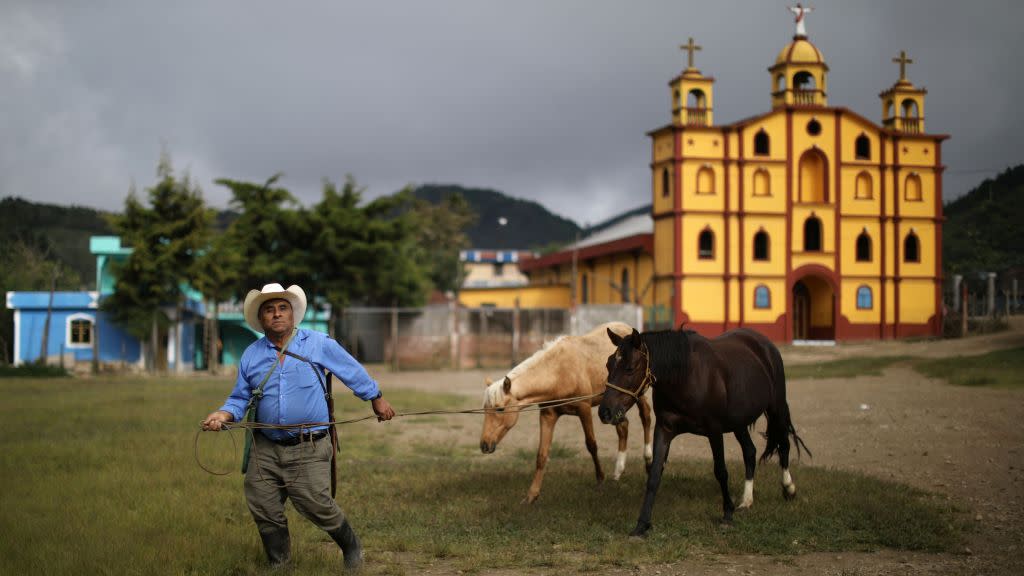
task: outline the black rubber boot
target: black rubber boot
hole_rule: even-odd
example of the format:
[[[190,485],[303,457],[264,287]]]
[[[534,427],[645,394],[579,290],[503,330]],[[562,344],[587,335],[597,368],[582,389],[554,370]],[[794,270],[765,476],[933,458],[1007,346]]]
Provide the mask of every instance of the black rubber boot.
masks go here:
[[[266,532],[260,531],[262,541],[269,563],[274,567],[287,565],[290,561],[290,538],[288,528],[283,528],[272,529]]]
[[[347,571],[354,572],[358,571],[361,567],[363,562],[362,548],[359,540],[352,529],[348,521],[346,519],[341,527],[334,531],[328,533],[341,549],[344,555],[344,564]]]

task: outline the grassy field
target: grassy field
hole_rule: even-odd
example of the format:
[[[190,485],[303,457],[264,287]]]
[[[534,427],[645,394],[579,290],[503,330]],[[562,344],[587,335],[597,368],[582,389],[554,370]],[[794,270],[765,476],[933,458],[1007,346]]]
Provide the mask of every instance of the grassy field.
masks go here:
[[[816,378],[820,379],[841,378],[854,378],[860,376],[880,376],[886,368],[894,364],[907,361],[910,357],[902,356],[891,356],[887,357],[856,357],[812,364],[805,364],[785,366],[786,379]]]
[[[987,386],[1001,388],[1024,388],[1024,348],[1013,348],[972,356],[959,356],[937,359],[903,356],[869,357],[856,357],[812,364],[786,366],[786,377],[791,380],[809,378],[854,378],[860,376],[880,376],[890,366],[898,364],[909,364],[918,372],[928,377],[943,380],[955,385],[968,386]]]
[[[991,352],[983,355],[964,357],[960,356],[933,360],[919,360],[913,365],[917,371],[931,378],[944,379],[953,384],[965,386],[988,386],[1000,388],[1024,388],[1024,348],[1015,348]]]
[[[434,563],[470,573],[495,568],[555,567],[580,572],[674,561],[705,552],[782,554],[888,548],[933,551],[950,550],[959,540],[960,524],[948,501],[902,486],[847,472],[796,465],[793,471],[801,496],[791,504],[781,500],[776,464],[759,467],[755,508],[738,514],[732,528],[719,527],[720,497],[708,462],[669,461],[656,507],[652,534],[644,543],[625,538],[638,513],[644,478],[639,472],[595,488],[590,459],[556,445],[541,500],[528,508],[518,503],[531,475],[532,450],[485,457],[475,448],[479,419],[418,441],[415,433],[447,425],[443,417],[423,416],[380,425],[371,421],[343,427],[338,500],[365,541],[368,573],[413,574]],[[209,468],[233,471],[228,477],[210,476],[196,465],[192,449],[199,420],[222,401],[231,384],[222,380],[186,379],[2,379],[4,401],[0,408],[0,510],[0,574],[265,574],[262,551],[242,494],[242,478],[237,471],[242,435],[206,433],[199,437],[202,460]],[[335,545],[289,508],[297,574],[337,573],[340,561]],[[475,407],[476,399],[391,389],[388,394],[393,404],[419,410]],[[367,414],[367,405],[341,394],[338,419]],[[729,462],[733,494],[742,491],[741,463]]]

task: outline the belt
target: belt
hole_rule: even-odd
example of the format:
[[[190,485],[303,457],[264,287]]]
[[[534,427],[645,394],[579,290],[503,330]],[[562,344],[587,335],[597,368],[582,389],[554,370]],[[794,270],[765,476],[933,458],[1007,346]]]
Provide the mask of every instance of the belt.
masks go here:
[[[316,431],[301,432],[297,435],[279,439],[267,438],[276,444],[284,446],[292,446],[297,445],[303,442],[320,440],[328,435],[327,430],[322,430]]]

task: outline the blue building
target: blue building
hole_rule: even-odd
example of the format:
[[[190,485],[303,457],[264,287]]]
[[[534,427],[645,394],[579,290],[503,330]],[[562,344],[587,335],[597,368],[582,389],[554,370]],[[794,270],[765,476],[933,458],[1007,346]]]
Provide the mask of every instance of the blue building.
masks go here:
[[[99,302],[114,292],[115,282],[112,264],[127,258],[132,248],[122,247],[119,236],[95,236],[90,239],[90,250],[97,260],[96,291],[70,292],[55,292],[51,304],[49,292],[6,292],[6,306],[14,312],[14,365],[32,363],[45,356],[47,365],[63,364],[67,367],[77,363],[91,363],[97,353],[100,362],[107,365],[144,368],[144,349],[139,340],[114,324],[106,313],[99,311]],[[201,295],[189,286],[182,286],[186,298],[179,315],[171,306],[164,310],[173,323],[158,344],[161,359],[166,351],[166,369],[177,372],[188,372],[206,365],[203,349],[207,310]],[[262,335],[251,330],[243,319],[239,303],[229,302],[219,305],[218,324],[220,365],[235,365],[246,347]],[[316,311],[310,305],[301,326],[326,332],[329,310]],[[43,336],[48,307],[51,311],[46,350],[42,350]]]

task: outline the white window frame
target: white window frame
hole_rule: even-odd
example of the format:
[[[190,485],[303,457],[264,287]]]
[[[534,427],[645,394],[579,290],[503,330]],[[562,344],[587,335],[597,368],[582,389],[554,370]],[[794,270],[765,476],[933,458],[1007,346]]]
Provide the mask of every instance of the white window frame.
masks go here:
[[[65,349],[91,349],[93,345],[93,340],[95,337],[96,323],[94,315],[82,313],[75,313],[70,315],[66,318],[65,329]],[[71,338],[72,334],[71,329],[71,322],[80,320],[88,320],[91,326],[90,331],[90,343],[72,343]]]

